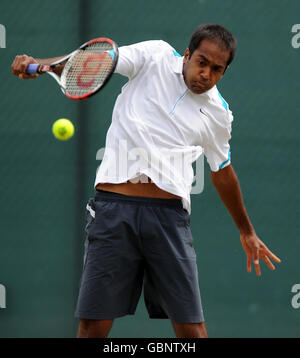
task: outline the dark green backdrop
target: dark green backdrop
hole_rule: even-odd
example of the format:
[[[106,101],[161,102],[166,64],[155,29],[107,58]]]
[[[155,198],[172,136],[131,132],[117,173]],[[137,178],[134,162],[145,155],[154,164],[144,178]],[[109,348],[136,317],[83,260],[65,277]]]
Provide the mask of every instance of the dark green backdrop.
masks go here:
[[[231,142],[233,166],[238,174],[249,214],[261,239],[283,260],[274,273],[263,267],[261,278],[247,274],[245,255],[239,242],[239,234],[209,181],[209,169],[205,163],[205,185],[203,194],[192,196],[192,229],[198,258],[200,285],[209,335],[213,337],[299,337],[300,310],[291,307],[291,287],[300,281],[299,262],[299,175],[300,171],[299,148],[300,113],[299,104],[300,50],[292,47],[292,26],[300,22],[300,4],[298,0],[187,0],[101,0],[60,0],[30,1],[0,0],[0,23],[6,27],[6,48],[0,50],[1,79],[0,146],[0,189],[1,195],[0,218],[0,283],[6,287],[6,309],[0,309],[0,337],[75,337],[78,321],[73,317],[81,272],[84,235],[85,207],[88,197],[93,195],[94,176],[99,163],[96,159],[97,150],[104,147],[106,132],[109,126],[114,102],[125,79],[116,74],[103,92],[83,103],[77,103],[64,97],[53,80],[45,77],[32,81],[22,81],[10,74],[10,67],[15,55],[25,53],[37,57],[50,57],[68,53],[86,40],[100,36],[112,37],[121,46],[148,39],[162,39],[170,43],[181,53],[186,49],[191,34],[198,24],[209,22],[221,23],[232,31],[238,39],[239,46],[236,58],[218,86],[234,113],[233,136]],[[135,316],[116,319],[110,337],[174,337],[171,325],[167,320],[149,320],[142,299]],[[76,128],[75,136],[68,142],[56,141],[51,132],[52,123],[61,116],[72,120]]]

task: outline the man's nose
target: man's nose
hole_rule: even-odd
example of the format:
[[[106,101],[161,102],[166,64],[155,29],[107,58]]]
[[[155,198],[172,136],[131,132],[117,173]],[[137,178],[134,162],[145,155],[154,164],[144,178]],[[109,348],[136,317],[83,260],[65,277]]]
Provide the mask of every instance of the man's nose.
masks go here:
[[[211,71],[209,67],[210,66],[207,66],[203,68],[202,69],[200,73],[201,77],[206,80],[209,80],[210,79]]]

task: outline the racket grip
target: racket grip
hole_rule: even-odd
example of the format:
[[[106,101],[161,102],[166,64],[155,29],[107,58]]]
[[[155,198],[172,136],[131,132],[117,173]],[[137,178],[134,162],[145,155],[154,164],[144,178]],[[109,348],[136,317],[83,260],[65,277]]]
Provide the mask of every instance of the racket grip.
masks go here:
[[[26,73],[29,74],[34,74],[38,73],[38,70],[40,66],[40,64],[36,63],[34,64],[29,64],[26,69]]]

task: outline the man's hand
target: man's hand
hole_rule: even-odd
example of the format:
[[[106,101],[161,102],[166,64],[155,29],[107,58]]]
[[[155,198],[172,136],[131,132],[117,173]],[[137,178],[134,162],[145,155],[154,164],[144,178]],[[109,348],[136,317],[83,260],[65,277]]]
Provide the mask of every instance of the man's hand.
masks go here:
[[[13,62],[11,67],[12,71],[12,73],[22,79],[31,79],[36,78],[40,75],[38,74],[27,75],[26,71],[28,65],[33,63],[37,63],[37,61],[32,57],[26,55],[22,55],[20,56],[16,56]]]
[[[254,265],[257,276],[260,276],[261,274],[259,259],[262,259],[265,263],[271,270],[275,270],[275,266],[273,264],[270,260],[271,259],[278,263],[282,262],[275,254],[271,252],[263,242],[258,238],[256,234],[246,235],[241,234],[240,237],[241,243],[247,256],[247,270],[250,274],[252,265],[252,260],[253,260]]]
[[[266,246],[257,236],[250,220],[243,202],[242,195],[237,177],[231,165],[230,165],[216,172],[211,172],[211,179],[219,195],[232,217],[240,233],[241,242],[247,256],[247,268],[248,272],[251,272],[251,263],[253,259],[256,274],[259,276],[261,275],[259,259],[262,259],[271,270],[274,270],[275,268],[270,259],[280,263],[280,259],[271,252]]]

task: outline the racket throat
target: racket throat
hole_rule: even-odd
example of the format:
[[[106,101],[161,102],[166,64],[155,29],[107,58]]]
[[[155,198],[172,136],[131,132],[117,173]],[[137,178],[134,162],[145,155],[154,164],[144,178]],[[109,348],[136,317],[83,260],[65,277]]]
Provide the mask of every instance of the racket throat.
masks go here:
[[[37,70],[37,73],[42,74],[46,73],[46,72],[50,74],[51,73],[53,73],[57,75],[57,76],[61,76],[61,74],[64,68],[66,62],[63,63],[55,65],[40,65]]]
[[[66,63],[66,61],[62,63],[54,66],[50,69],[56,74],[56,75],[61,76],[61,75]]]

